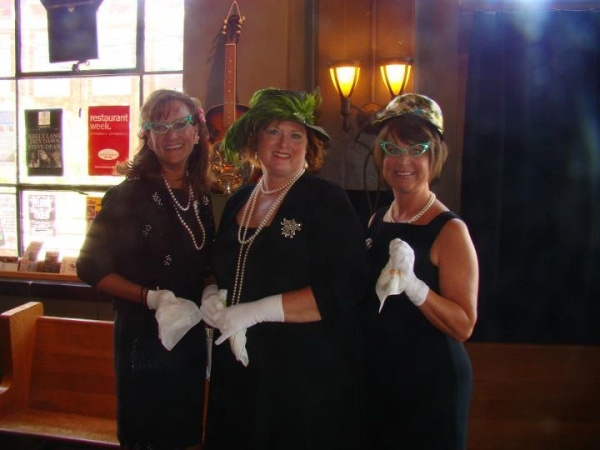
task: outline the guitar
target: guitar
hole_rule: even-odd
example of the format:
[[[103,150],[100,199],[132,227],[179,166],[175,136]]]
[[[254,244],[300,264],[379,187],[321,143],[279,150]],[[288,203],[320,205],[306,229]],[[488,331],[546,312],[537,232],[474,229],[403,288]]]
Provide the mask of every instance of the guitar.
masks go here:
[[[223,104],[212,107],[206,112],[206,119],[209,132],[209,138],[212,148],[211,167],[217,178],[211,187],[212,191],[221,194],[230,194],[237,189],[244,183],[247,170],[233,165],[231,161],[227,161],[221,150],[220,145],[227,130],[237,118],[245,113],[249,108],[236,102],[236,67],[237,45],[241,31],[241,25],[245,19],[240,14],[237,1],[234,1],[227,17],[224,21],[223,32],[226,36],[225,53]]]

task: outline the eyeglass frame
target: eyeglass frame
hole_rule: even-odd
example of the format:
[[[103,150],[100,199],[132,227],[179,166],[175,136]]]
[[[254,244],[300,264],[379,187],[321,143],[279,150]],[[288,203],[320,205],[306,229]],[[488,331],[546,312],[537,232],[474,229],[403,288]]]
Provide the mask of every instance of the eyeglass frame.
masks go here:
[[[148,130],[156,134],[166,134],[169,130],[173,130],[176,134],[184,130],[193,124],[193,115],[189,114],[188,116],[179,118],[172,122],[173,123],[168,124],[161,122],[144,122],[143,126],[144,130]],[[165,131],[158,131],[152,128],[156,125],[162,126],[166,127]],[[183,121],[185,121],[185,125],[180,129],[175,129],[174,126]]]
[[[431,142],[429,141],[421,143],[414,144],[407,148],[401,147],[394,143],[389,141],[381,140],[379,145],[382,150],[386,155],[394,157],[398,157],[404,154],[410,157],[415,158],[421,157],[424,154],[430,149]],[[425,148],[418,154],[412,155],[414,154],[409,153],[409,150],[421,146]],[[399,153],[391,153],[387,148],[388,144],[399,150]]]

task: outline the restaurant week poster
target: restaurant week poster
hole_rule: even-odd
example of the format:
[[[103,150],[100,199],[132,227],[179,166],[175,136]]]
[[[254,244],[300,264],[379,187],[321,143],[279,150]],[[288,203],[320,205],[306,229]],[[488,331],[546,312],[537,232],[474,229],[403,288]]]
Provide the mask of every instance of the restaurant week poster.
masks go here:
[[[35,109],[33,110],[25,110],[26,142],[26,147],[28,174],[30,176],[63,176],[62,137],[62,109]]]
[[[129,156],[129,131],[130,127],[129,106],[91,106],[88,110],[88,117],[89,139],[88,145],[89,163],[89,175],[114,175],[114,168],[117,162],[126,161]]]

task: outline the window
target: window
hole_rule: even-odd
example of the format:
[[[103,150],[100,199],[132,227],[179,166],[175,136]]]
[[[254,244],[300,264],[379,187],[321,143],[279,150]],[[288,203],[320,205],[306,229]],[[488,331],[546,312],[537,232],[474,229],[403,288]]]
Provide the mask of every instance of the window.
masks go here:
[[[31,242],[42,241],[44,250],[59,250],[61,256],[77,256],[89,224],[90,207],[110,187],[122,181],[122,177],[106,174],[90,173],[90,107],[129,107],[125,135],[129,134],[125,158],[131,158],[138,149],[139,106],[149,93],[159,88],[182,89],[184,0],[90,0],[81,6],[60,6],[60,1],[45,2],[46,8],[40,0],[0,0],[0,256],[21,256]],[[73,14],[81,14],[77,20],[87,24],[80,35],[64,39],[65,21],[73,21]],[[42,121],[47,120],[52,129],[41,134],[33,133],[30,117],[37,117],[36,127],[42,128]],[[88,54],[94,55],[88,59],[70,61],[73,55]],[[91,43],[90,49],[80,47]],[[35,144],[46,145],[43,149]]]

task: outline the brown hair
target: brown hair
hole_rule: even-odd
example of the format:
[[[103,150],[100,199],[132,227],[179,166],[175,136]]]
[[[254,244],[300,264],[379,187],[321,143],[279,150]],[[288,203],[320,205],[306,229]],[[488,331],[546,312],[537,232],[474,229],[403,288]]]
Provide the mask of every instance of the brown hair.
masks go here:
[[[197,200],[209,191],[212,180],[212,175],[209,165],[209,135],[199,101],[181,92],[173,90],[159,89],[150,94],[140,109],[140,128],[138,132],[138,136],[141,142],[141,147],[132,160],[117,164],[115,170],[117,174],[124,175],[128,178],[137,178],[153,180],[160,180],[161,166],[159,161],[155,154],[148,146],[148,135],[149,131],[144,129],[144,123],[158,121],[167,117],[174,102],[181,102],[192,112],[192,123],[198,126],[199,142],[195,144],[187,162],[184,181],[191,185]]]
[[[373,152],[375,163],[381,175],[383,172],[383,160],[385,155],[380,146],[381,141],[387,140],[391,137],[397,140],[413,144],[429,142],[430,146],[428,151],[430,154],[429,166],[430,170],[430,182],[440,177],[444,165],[447,159],[448,153],[448,148],[437,129],[427,121],[415,115],[406,114],[390,120],[381,128],[374,142]]]
[[[325,154],[325,146],[323,142],[318,136],[316,132],[305,126],[308,141],[306,155],[307,170],[313,172],[318,171],[323,165]],[[254,167],[259,168],[261,167],[260,162],[253,157],[258,145],[259,136],[271,122],[261,125],[256,133],[250,132],[246,138],[246,143],[240,155],[243,159],[250,161]]]

